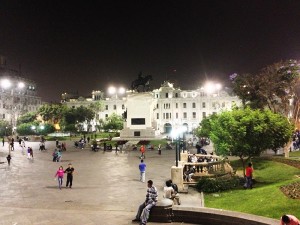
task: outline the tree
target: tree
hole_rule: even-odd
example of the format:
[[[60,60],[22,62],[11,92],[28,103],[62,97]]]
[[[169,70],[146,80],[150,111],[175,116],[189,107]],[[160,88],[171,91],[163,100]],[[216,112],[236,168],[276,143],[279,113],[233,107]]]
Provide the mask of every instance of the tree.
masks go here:
[[[11,134],[12,132],[12,128],[8,121],[2,120],[0,120],[0,136],[6,136]]]
[[[59,123],[64,116],[64,114],[67,109],[68,108],[64,105],[60,104],[45,104],[40,107],[38,112],[42,117],[44,121],[53,124]]]
[[[122,116],[120,116],[115,113],[111,114],[108,118],[107,116],[105,123],[104,121],[104,127],[103,125],[104,130],[108,131],[109,130],[119,130],[123,129],[123,124],[124,120],[123,120]]]
[[[96,114],[99,112],[100,112],[104,110],[104,103],[102,101],[99,101],[91,103],[88,107],[90,109]]]
[[[82,106],[75,108],[67,108],[64,112],[63,116],[61,120],[61,124],[64,130],[73,132],[77,130],[76,127],[80,130],[84,129],[83,128],[82,124],[79,123],[87,122],[88,123],[94,118],[95,114],[93,110],[89,108]]]
[[[230,77],[234,86],[234,92],[241,98],[244,105],[248,105],[253,108],[258,108],[260,109],[267,108],[276,113],[280,113],[289,119],[292,124],[299,129],[300,125],[300,66],[296,60],[288,60],[273,64],[264,68],[258,73],[254,75],[245,74],[243,75],[232,74]],[[286,158],[288,156],[290,147],[292,143],[290,138],[284,149]]]
[[[77,120],[79,123],[87,121],[88,123],[93,119],[95,115],[94,111],[86,107],[82,106],[75,108],[75,116]]]
[[[37,116],[38,115],[34,112],[30,112],[26,113],[19,117],[17,121],[17,125],[19,125],[25,123],[32,123],[36,120]]]
[[[31,128],[34,126],[35,126],[35,127],[39,125],[35,122],[33,123],[23,123],[19,125],[18,124],[17,130],[16,130],[19,135],[32,135],[36,134],[36,131]]]
[[[201,122],[199,126],[196,130],[196,135],[199,137],[204,137],[208,138],[210,136],[211,128],[211,120],[215,119],[217,116],[217,114],[213,114],[208,117],[204,118]]]
[[[245,167],[245,161],[254,156],[259,156],[261,152],[267,149],[271,149],[281,147],[290,139],[293,131],[293,127],[289,122],[287,118],[281,115],[274,113],[269,110],[253,110],[248,107],[244,109],[234,109],[231,111],[224,112],[214,117],[210,121],[211,130],[210,133],[210,137],[214,144],[217,154],[227,156],[231,155],[233,156],[237,156],[241,159],[244,169]]]
[[[296,60],[290,60],[286,61],[282,61],[266,67],[256,74],[241,74],[243,75],[232,74],[230,77],[233,83],[233,90],[241,99],[244,105],[248,105],[252,108],[262,109],[267,108],[276,113],[280,113],[290,119],[294,123],[299,120],[300,92],[300,66]]]

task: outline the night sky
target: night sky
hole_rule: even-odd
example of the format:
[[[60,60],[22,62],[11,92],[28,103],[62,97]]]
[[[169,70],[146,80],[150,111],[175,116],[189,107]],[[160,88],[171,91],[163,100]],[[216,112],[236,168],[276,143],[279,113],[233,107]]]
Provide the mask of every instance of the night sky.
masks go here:
[[[38,92],[44,101],[59,101],[62,92],[77,92],[84,96],[89,95],[92,90],[101,90],[106,91],[109,85],[129,87],[140,71],[145,75],[151,74],[154,79],[152,87],[157,88],[166,78],[184,89],[198,88],[206,79],[227,83],[230,73],[254,73],[263,67],[278,61],[292,58],[299,59],[300,53],[300,1],[280,1],[270,0],[248,1],[244,0],[232,1],[199,0],[195,1],[153,1],[112,1],[69,1],[39,0],[35,1],[19,0],[1,0],[0,5],[0,54],[6,57],[8,66],[17,70],[21,64],[22,76],[36,81],[38,85]]]

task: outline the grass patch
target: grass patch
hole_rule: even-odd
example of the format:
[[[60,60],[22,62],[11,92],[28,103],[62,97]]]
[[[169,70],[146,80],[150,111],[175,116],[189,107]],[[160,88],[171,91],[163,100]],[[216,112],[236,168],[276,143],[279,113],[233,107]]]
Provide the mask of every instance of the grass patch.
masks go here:
[[[294,152],[290,152],[289,155],[291,157],[300,157],[300,151],[292,151]]]
[[[273,218],[278,219],[285,213],[294,215],[299,218],[300,216],[300,209],[299,207],[300,201],[288,198],[280,191],[280,187],[299,180],[295,175],[299,175],[300,173],[299,169],[281,163],[265,160],[257,159],[253,160],[254,174],[254,178],[256,182],[252,190],[249,189],[245,190],[241,187],[239,190],[229,191],[219,193],[219,197],[216,197],[212,194],[205,194],[205,201],[206,207],[218,208],[248,213]],[[241,174],[242,170],[241,163],[237,161],[231,163]]]

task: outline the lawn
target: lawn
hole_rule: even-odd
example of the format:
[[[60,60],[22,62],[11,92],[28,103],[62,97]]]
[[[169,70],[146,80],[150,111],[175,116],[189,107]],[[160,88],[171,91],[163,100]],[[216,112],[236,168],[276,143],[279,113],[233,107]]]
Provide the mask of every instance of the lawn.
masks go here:
[[[256,159],[253,162],[255,183],[254,188],[245,190],[241,187],[240,189],[232,191],[218,193],[218,195],[214,194],[205,194],[205,206],[207,207],[224,209],[243,212],[268,217],[278,219],[285,213],[294,215],[300,219],[300,200],[287,198],[280,190],[280,186],[292,183],[300,180],[296,175],[300,175],[300,170],[296,168],[280,163],[266,160]],[[242,173],[241,164],[237,161],[231,164]]]

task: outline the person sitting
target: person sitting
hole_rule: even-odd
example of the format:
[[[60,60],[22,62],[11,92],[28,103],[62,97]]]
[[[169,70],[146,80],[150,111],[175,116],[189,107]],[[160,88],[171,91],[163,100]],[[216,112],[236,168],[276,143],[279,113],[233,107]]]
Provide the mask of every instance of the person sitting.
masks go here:
[[[56,162],[60,162],[62,157],[61,151],[59,149],[57,152]]]
[[[185,179],[185,181],[190,182],[192,181],[192,177],[194,174],[196,170],[195,171],[195,166],[190,167],[184,174],[186,176],[184,177]]]
[[[52,155],[53,157],[53,162],[56,162],[57,160],[57,154],[58,150],[56,149],[55,149]]]
[[[39,145],[39,149],[40,151],[45,150],[47,150],[45,148],[45,144],[42,140]]]
[[[179,205],[181,204],[180,197],[178,191],[178,186],[172,182],[172,180],[167,181],[170,183],[172,188],[173,188],[174,192],[173,196],[172,194],[173,201]]]

